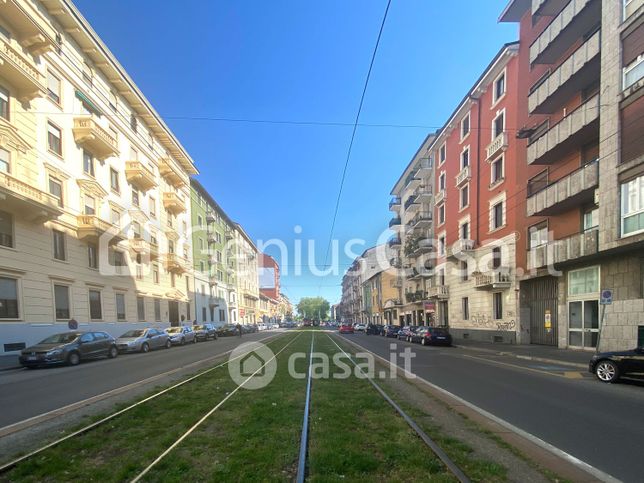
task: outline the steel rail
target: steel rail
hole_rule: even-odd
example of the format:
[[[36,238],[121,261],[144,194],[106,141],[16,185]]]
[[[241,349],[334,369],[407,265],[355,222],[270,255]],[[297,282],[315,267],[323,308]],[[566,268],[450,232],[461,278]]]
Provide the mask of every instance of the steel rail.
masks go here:
[[[312,335],[309,359],[308,376],[306,392],[304,416],[303,417],[303,424],[300,441],[300,447],[296,480],[297,483],[303,483],[306,476],[306,464],[308,452],[308,440],[309,418],[312,371],[312,362],[314,342],[314,331]]]

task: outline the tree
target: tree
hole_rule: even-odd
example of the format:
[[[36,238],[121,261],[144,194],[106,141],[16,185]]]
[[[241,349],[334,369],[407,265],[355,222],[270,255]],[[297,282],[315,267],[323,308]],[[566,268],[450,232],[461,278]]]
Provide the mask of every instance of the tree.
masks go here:
[[[327,300],[321,297],[303,297],[297,305],[297,310],[300,316],[307,319],[316,319],[327,320],[329,316],[330,304]]]

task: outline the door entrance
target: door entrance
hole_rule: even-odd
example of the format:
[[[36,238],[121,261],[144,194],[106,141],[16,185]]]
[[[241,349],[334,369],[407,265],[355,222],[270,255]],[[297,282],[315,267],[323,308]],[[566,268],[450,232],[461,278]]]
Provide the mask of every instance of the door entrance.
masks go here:
[[[172,301],[172,300],[168,302],[169,306],[169,321],[172,327],[173,326],[179,326],[179,306],[177,301]]]
[[[586,300],[584,301],[570,301],[568,305],[569,324],[568,343],[570,347],[583,348],[587,349],[596,348],[597,344],[599,329],[599,302],[596,300]]]
[[[558,297],[557,293],[558,289],[557,280],[553,277],[545,277],[537,279],[521,282],[522,306],[529,309],[530,331],[530,344],[536,344],[556,346],[558,335],[558,326],[557,315]]]

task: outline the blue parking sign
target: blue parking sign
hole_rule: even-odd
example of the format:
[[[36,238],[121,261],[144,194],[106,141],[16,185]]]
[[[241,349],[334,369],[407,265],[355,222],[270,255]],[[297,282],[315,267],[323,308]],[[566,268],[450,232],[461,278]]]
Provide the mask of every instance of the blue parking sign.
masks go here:
[[[611,305],[612,303],[613,295],[612,290],[608,289],[603,289],[601,292],[600,305]]]

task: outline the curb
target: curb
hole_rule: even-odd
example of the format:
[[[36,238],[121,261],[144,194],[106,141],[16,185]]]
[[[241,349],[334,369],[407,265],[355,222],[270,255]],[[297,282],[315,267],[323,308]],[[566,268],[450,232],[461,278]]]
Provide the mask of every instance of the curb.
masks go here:
[[[588,368],[588,364],[577,363],[573,362],[565,361],[558,359],[554,359],[531,356],[516,354],[512,352],[500,351],[489,349],[466,346],[454,344],[453,347],[465,350],[484,352],[502,356],[510,356],[518,359],[555,364],[566,365],[572,367],[586,369]]]

